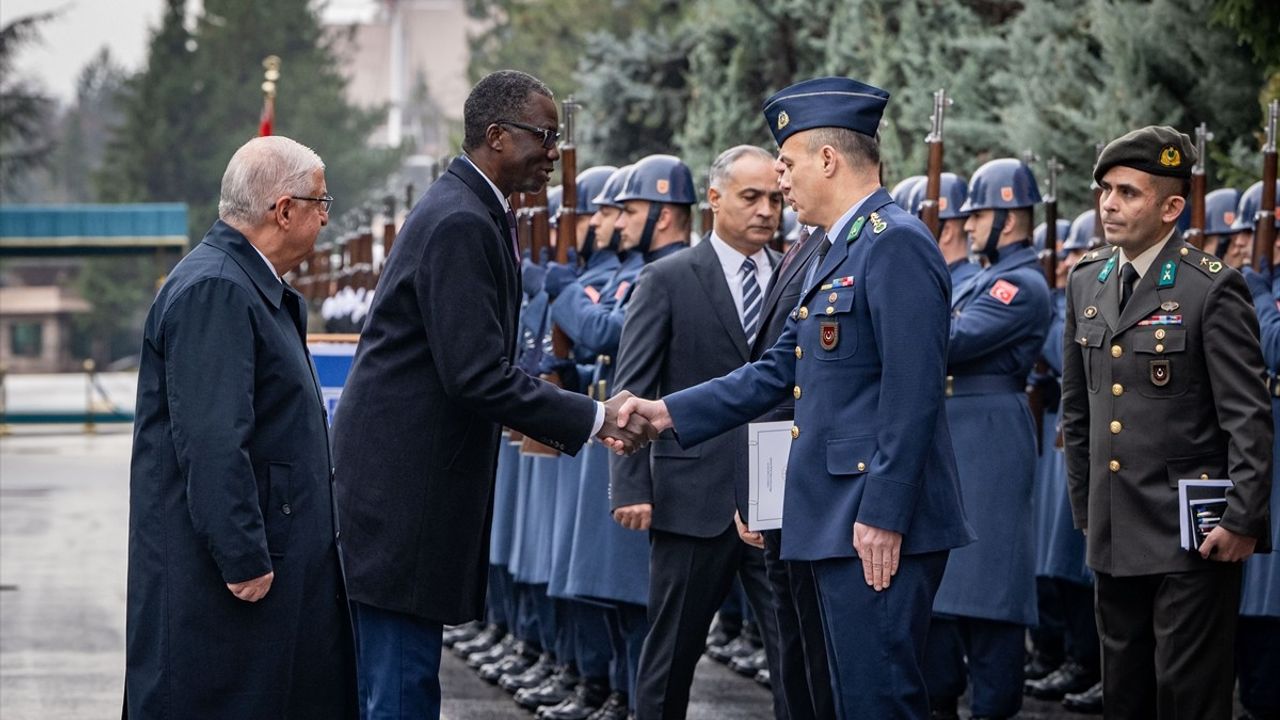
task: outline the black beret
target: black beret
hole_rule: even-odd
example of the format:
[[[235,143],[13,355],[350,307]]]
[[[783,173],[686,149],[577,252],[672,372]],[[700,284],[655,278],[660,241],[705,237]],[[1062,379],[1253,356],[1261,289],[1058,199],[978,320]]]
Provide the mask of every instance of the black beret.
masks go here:
[[[1187,179],[1191,177],[1192,169],[1198,159],[1195,147],[1190,137],[1168,126],[1150,126],[1131,132],[1108,143],[1098,158],[1093,175],[1094,179],[1100,183],[1103,177],[1112,167],[1119,166],[1129,167],[1154,175]]]

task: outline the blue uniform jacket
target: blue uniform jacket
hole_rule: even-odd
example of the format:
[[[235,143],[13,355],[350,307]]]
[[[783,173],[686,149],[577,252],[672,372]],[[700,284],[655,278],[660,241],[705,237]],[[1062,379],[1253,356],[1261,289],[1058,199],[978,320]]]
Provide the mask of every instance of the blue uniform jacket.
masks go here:
[[[833,243],[777,343],[759,360],[726,376],[668,396],[666,400],[681,446],[690,447],[761,415],[790,394],[797,399],[786,489],[782,555],[784,559],[807,560],[854,556],[851,533],[854,521],[903,533],[903,554],[927,553],[965,545],[974,539],[961,503],[951,442],[943,408],[950,283],[949,274],[934,241],[920,221],[898,208],[881,188],[864,201],[856,218],[831,236]]]
[[[1266,284],[1246,275],[1259,321],[1261,346],[1270,384],[1273,425],[1276,430],[1272,451],[1273,457],[1280,456],[1280,379],[1280,315],[1280,274],[1278,274],[1268,294]],[[1242,615],[1280,618],[1280,553],[1274,551],[1268,554],[1254,555],[1245,562],[1244,581],[1240,611]],[[1280,462],[1273,465],[1270,509],[1272,518],[1280,517]],[[1272,547],[1280,546],[1280,523],[1272,521]]]

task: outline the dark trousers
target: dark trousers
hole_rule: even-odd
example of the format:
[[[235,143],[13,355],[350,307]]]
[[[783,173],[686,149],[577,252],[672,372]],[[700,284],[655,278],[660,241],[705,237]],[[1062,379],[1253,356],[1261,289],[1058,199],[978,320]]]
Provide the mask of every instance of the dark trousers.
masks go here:
[[[558,665],[566,665],[577,666],[576,642],[576,615],[572,607],[572,601],[556,598],[547,599],[554,611],[554,643],[549,648]]]
[[[1280,617],[1264,617],[1241,616],[1238,621],[1236,649],[1236,667],[1240,691],[1240,701],[1245,710],[1260,720],[1280,717],[1280,684],[1277,680],[1280,675]]]
[[[732,525],[717,537],[701,538],[650,529],[650,576],[649,613],[650,629],[641,652],[636,695],[636,713],[638,720],[683,719],[686,714],[695,667],[705,648],[705,639],[712,620],[729,590],[735,573],[740,577],[764,641],[770,669],[777,668],[777,626],[770,606],[771,601],[762,552],[743,543]],[[775,714],[786,710],[779,691],[774,690]]]
[[[439,677],[442,642],[442,625],[405,614],[385,610],[357,602],[350,602],[356,642],[358,686],[361,720],[439,719],[441,696]]]
[[[556,616],[554,603],[547,595],[547,584],[532,584],[516,582],[515,588],[518,599],[518,617],[516,637],[535,650],[550,652],[554,651],[556,632]]]
[[[611,650],[610,685],[613,691],[625,694],[628,699],[628,707],[630,711],[635,712],[636,685],[639,663],[644,641],[649,629],[646,606],[629,603],[618,603],[607,615]]]
[[[1036,576],[1037,613],[1038,623],[1028,631],[1032,647],[1036,655],[1050,667],[1060,665],[1066,656],[1065,608],[1059,589],[1059,581],[1053,577]],[[1090,624],[1092,624],[1092,601],[1089,602]]]
[[[967,685],[971,685],[970,707],[974,716],[1005,718],[1016,716],[1022,706],[1026,625],[974,618],[934,615],[929,631],[926,652],[925,675],[931,700],[938,706],[952,703],[963,694]]]
[[[486,597],[486,616],[487,622],[505,630],[513,625],[515,613],[514,609],[515,605],[510,574],[504,566],[490,564],[488,575],[489,579]]]
[[[929,706],[922,665],[933,602],[950,552],[941,552],[904,556],[889,588],[877,593],[865,580],[860,558],[841,558],[821,560],[811,563],[821,609],[837,717],[845,719],[866,718],[885,720],[928,718]]]
[[[572,656],[581,677],[587,680],[606,682],[609,676],[611,654],[612,654],[608,623],[609,609],[600,605],[578,601],[557,601],[565,604],[572,629]],[[568,660],[561,659],[562,664]]]
[[[1097,623],[1102,645],[1104,694],[1107,718],[1196,718],[1200,720],[1230,720],[1232,711],[1234,644],[1241,590],[1242,566],[1237,563],[1214,563],[1200,571],[1127,577],[1095,573]]]
[[[1101,664],[1101,652],[1094,610],[1094,591],[1092,586],[1059,579],[1054,581],[1058,586],[1063,608],[1065,648],[1067,656],[1087,670],[1099,671]]]
[[[783,561],[780,556],[781,531],[765,531],[763,535],[765,543],[764,556],[766,571],[772,593],[773,607],[779,638],[779,663],[776,674],[771,675],[771,683],[780,686],[790,720],[828,720],[836,716],[818,598],[810,563],[803,561]]]

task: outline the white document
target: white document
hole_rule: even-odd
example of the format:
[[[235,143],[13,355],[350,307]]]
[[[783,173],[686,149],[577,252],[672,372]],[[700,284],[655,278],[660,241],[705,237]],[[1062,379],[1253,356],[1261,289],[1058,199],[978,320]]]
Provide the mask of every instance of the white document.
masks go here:
[[[747,524],[751,531],[780,529],[782,524],[787,465],[792,440],[791,436],[793,421],[778,421],[777,422],[751,423],[748,427],[749,479],[749,502]]]
[[[1213,528],[1201,525],[1197,530],[1197,525],[1202,519],[1197,517],[1197,510],[1206,503],[1225,505],[1225,491],[1233,485],[1231,479],[1179,479],[1179,504],[1181,548],[1190,551],[1197,551],[1205,533]],[[1215,526],[1222,509],[1212,508],[1218,510],[1202,520]]]

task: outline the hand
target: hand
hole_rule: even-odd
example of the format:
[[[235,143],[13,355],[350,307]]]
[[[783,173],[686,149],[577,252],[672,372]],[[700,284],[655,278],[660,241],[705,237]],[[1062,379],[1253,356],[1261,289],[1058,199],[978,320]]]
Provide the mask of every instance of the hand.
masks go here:
[[[613,517],[617,523],[630,530],[643,531],[650,529],[652,514],[652,503],[640,503],[616,508],[613,512]]]
[[[273,571],[254,579],[236,583],[227,583],[228,590],[238,599],[248,602],[257,602],[268,594],[274,577]]]
[[[634,397],[629,391],[622,391],[605,402],[605,420],[597,436],[603,443],[617,454],[630,454],[653,441],[659,433],[642,415],[631,414],[625,419],[619,416],[619,409],[625,402]]]
[[[522,272],[521,276],[522,288],[527,298],[531,299],[541,293],[543,289],[546,270],[544,267],[534,264],[526,258],[522,264]]]
[[[577,279],[577,274],[573,267],[552,262],[546,266],[546,275],[543,288],[551,298],[557,297],[566,287]]]
[[[764,544],[763,535],[758,532],[752,532],[742,520],[738,511],[735,511],[734,519],[739,537],[744,543],[757,548],[764,549]]]
[[[1243,561],[1253,553],[1257,542],[1256,538],[1235,533],[1219,525],[1209,532],[1199,549],[1200,554],[1204,559],[1225,562],[1234,562]]]
[[[863,563],[865,581],[878,592],[889,588],[891,578],[898,571],[902,538],[900,533],[855,522],[853,528],[853,546]]]
[[[661,432],[674,426],[664,402],[660,400],[652,401],[636,398],[627,392],[628,399],[622,405],[618,411],[617,420],[619,427],[630,424],[638,417],[644,417],[652,428],[655,438]],[[620,446],[606,439],[604,443],[617,453],[622,455],[622,450]]]

